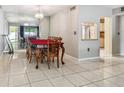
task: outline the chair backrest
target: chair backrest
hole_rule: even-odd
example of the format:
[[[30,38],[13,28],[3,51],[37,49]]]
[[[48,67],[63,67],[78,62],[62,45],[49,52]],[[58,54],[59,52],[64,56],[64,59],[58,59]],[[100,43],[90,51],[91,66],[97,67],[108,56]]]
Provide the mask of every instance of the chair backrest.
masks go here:
[[[62,39],[61,37],[49,36],[48,38],[50,42],[50,46],[49,47],[52,51],[53,53],[58,52],[59,52],[59,50]]]
[[[49,36],[48,35],[48,39],[51,40],[55,41],[56,42],[60,42],[61,44],[62,38],[61,37]]]

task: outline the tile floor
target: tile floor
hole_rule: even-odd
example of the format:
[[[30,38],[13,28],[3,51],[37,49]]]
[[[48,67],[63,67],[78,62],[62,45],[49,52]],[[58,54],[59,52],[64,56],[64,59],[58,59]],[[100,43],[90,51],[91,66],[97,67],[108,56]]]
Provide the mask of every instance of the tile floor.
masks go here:
[[[36,66],[35,60],[33,59],[31,64],[28,63],[25,56],[25,51],[23,50],[20,51],[16,51],[14,55],[5,54],[1,55],[0,56],[0,87],[124,87],[124,57],[119,57],[104,58],[100,58],[92,60],[86,60],[81,62],[77,62],[72,60],[68,58],[64,58],[64,60],[66,64],[62,66],[60,63],[60,68],[58,69],[56,65],[56,62],[51,64],[51,69],[49,70],[45,61],[42,65],[40,62],[39,67],[39,69],[35,69],[35,64]]]

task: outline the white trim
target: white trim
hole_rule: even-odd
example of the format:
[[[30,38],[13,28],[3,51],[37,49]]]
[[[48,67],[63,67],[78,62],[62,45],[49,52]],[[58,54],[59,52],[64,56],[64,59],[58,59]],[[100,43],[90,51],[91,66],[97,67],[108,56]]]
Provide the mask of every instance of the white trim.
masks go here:
[[[74,61],[80,61],[78,62],[82,61],[94,59],[100,58],[101,57],[96,57],[84,58],[79,59],[71,56],[67,54],[64,54],[65,57],[70,59]]]
[[[97,59],[101,57],[89,57],[91,58],[86,58],[78,59],[78,61],[84,61],[86,60]]]
[[[65,57],[70,59],[74,61],[78,61],[78,58],[76,58],[70,55],[66,54],[64,54]]]
[[[113,56],[124,56],[124,53],[119,53],[121,54],[113,54]]]
[[[120,56],[124,56],[124,53],[120,53]]]
[[[119,56],[121,54],[111,54],[114,56]]]

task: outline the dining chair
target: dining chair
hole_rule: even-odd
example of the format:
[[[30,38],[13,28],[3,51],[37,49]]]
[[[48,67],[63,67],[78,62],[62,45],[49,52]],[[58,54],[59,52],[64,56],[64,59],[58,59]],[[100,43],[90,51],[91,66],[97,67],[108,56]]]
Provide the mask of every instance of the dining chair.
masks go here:
[[[50,70],[50,60],[49,47],[49,40],[42,40],[42,45],[37,46],[37,47],[35,51],[36,65],[36,69],[38,69],[39,60],[40,61],[43,63],[44,62],[42,62],[45,57],[47,57],[48,70],[49,68]]]
[[[59,56],[60,50],[60,46],[62,38],[60,37],[49,36],[48,38],[50,41],[50,51],[51,49],[50,54],[51,59],[52,57],[52,61],[53,63],[56,56],[57,59],[57,66],[59,69],[59,58],[60,60]]]

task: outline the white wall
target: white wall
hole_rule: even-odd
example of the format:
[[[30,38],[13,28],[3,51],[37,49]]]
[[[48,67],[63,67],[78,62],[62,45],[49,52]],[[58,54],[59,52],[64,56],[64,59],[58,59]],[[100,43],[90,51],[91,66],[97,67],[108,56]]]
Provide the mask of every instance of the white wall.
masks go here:
[[[46,17],[42,19],[39,26],[39,34],[40,38],[46,39],[47,38],[48,38],[50,31],[50,17]]]
[[[81,5],[83,6],[77,6],[77,10],[75,11],[70,11],[70,9],[68,10],[62,11],[54,15],[50,18],[50,29],[51,35],[60,36],[64,37],[63,38],[64,44],[65,42],[66,53],[72,56],[80,59],[84,58],[97,57],[99,56],[100,44],[99,36],[100,28],[100,18],[101,16],[110,17],[112,16],[112,9],[108,8],[107,8],[104,6],[97,6],[89,5],[91,6],[85,5],[87,6]],[[81,40],[81,23],[87,21],[91,21],[96,23],[98,28],[98,40]],[[78,32],[76,33],[78,34],[74,35],[74,31]],[[88,48],[90,48],[90,50],[88,53]]]
[[[5,18],[4,11],[3,13],[2,9],[0,9],[0,54],[1,53],[4,47],[4,40],[2,36],[1,35],[6,34],[8,34],[8,23],[6,19]]]
[[[120,54],[124,54],[124,16],[121,16],[120,19]]]
[[[78,58],[78,10],[78,6],[75,10],[71,11],[69,10],[71,9],[67,9],[60,12],[50,17],[50,35],[53,36],[61,36],[63,39],[65,50],[66,54],[67,54],[74,57]],[[76,31],[77,33],[76,35],[74,35],[74,31]]]
[[[99,29],[100,25],[100,18],[101,16],[110,17],[112,16],[112,10],[109,8],[107,8],[103,6],[95,6],[91,5],[87,6],[89,5],[83,6],[83,5],[79,7],[79,34],[80,32],[79,37],[79,42],[80,40],[79,45],[79,57],[80,59],[83,58],[98,57],[99,55],[100,44],[99,37],[100,27]],[[97,29],[98,31],[98,40],[81,40],[81,23],[86,21],[90,21],[95,22],[98,26],[97,25],[98,29]],[[89,53],[88,50],[87,52],[88,48],[90,48],[90,49]]]
[[[4,19],[4,14],[2,9],[0,9],[0,34],[3,34],[4,32],[4,21],[5,17]]]
[[[120,17],[119,16],[115,16],[113,15],[112,21],[113,25],[112,23],[112,30],[113,28],[112,33],[112,55],[115,55],[120,54],[120,35],[118,35],[118,32],[120,32]]]
[[[119,15],[115,14],[114,16],[113,14],[113,33],[112,31],[113,35],[112,41],[113,39],[112,48],[113,46],[112,50],[112,54],[115,55],[123,55],[124,53],[124,41],[123,43],[124,39],[124,15]],[[119,35],[117,34],[120,33]]]

